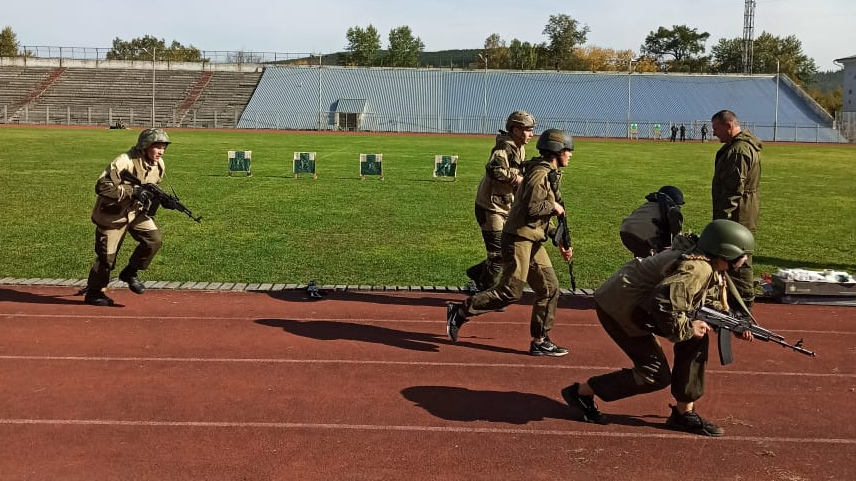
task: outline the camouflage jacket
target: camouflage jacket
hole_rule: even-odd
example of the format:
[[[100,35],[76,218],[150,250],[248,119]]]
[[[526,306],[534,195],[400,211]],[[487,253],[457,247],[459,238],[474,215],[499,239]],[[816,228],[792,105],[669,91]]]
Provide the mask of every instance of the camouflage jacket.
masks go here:
[[[551,186],[550,173],[556,171],[549,162],[542,158],[536,157],[524,164],[524,178],[517,191],[515,200],[512,205],[503,231],[512,234],[537,242],[544,242],[553,228],[550,222],[553,215],[554,207],[557,200],[556,193],[560,185]],[[554,176],[558,179],[556,183],[560,182],[560,177]]]
[[[488,211],[507,216],[514,197],[516,178],[521,173],[522,163],[525,159],[525,147],[516,145],[510,135],[500,130],[500,134],[496,136],[496,142],[491,152],[490,158],[485,167],[485,174],[478,187],[475,203]]]
[[[135,149],[131,150],[115,158],[106,168],[96,182],[95,188],[97,199],[91,217],[92,222],[102,227],[109,228],[117,228],[135,221],[141,221],[140,216],[148,217],[146,211],[147,207],[132,197],[133,186],[120,178],[120,172],[127,169],[144,183],[160,183],[163,177],[165,167],[162,160],[153,164],[144,159],[143,154]]]
[[[715,300],[722,298],[723,277],[715,273],[709,259],[699,254],[694,254],[691,247],[689,251],[666,250],[652,257],[634,259],[623,266],[611,277],[595,290],[594,296],[597,304],[619,324],[628,336],[637,337],[655,333],[676,343],[692,338],[692,312],[705,304],[719,309],[723,306]]]

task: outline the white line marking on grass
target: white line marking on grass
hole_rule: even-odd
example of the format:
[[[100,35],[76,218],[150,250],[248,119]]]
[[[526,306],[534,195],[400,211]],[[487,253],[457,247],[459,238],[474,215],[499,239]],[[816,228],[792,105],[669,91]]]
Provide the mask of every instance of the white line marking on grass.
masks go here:
[[[444,426],[373,425],[367,424],[296,423],[276,422],[225,422],[191,421],[170,421],[55,419],[0,419],[0,424],[5,425],[96,426],[162,427],[221,428],[301,429],[378,431],[399,432],[424,432],[481,434],[535,435],[539,436],[548,435],[566,437],[580,437],[628,438],[647,439],[653,438],[668,439],[691,439],[699,441],[722,442],[760,442],[775,443],[856,444],[856,439],[838,438],[811,438],[732,436],[720,438],[702,438],[692,434],[637,432],[601,432],[566,430],[548,430],[505,428],[487,428]]]
[[[459,368],[464,367],[528,369],[592,370],[597,371],[612,371],[623,368],[619,366],[590,366],[546,364],[500,363],[433,362],[425,361],[351,360],[347,359],[292,359],[270,358],[193,358],[171,357],[131,357],[87,356],[30,356],[0,355],[0,360],[49,362],[62,361],[87,362],[136,362],[199,363],[239,363],[262,364],[341,364],[364,365],[389,365],[412,366],[447,367]],[[728,371],[707,369],[707,372],[720,374],[743,375],[764,375],[831,378],[856,378],[856,373],[810,373],[759,371]]]

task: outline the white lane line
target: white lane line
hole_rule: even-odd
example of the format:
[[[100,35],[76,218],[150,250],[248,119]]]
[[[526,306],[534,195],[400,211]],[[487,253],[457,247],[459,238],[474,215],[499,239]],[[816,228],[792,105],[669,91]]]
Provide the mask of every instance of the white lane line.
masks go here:
[[[137,316],[70,315],[50,314],[38,314],[4,313],[0,312],[0,317],[75,319],[84,319],[113,321],[117,320],[152,321],[200,320],[205,321],[255,321],[260,319],[293,321],[300,322],[332,322],[362,324],[394,323],[399,324],[431,324],[440,325],[445,323],[445,319],[387,319],[365,318],[321,318],[285,317],[279,315],[246,317],[214,316],[163,316],[144,318]],[[776,333],[851,335],[856,335],[856,331],[836,331],[793,329],[776,329]],[[481,320],[477,323],[487,325],[520,325],[521,321]],[[601,327],[600,323],[572,323],[563,325],[567,327]]]
[[[248,428],[279,429],[361,430],[369,431],[418,432],[530,435],[546,435],[570,437],[645,438],[707,440],[711,442],[731,442],[735,441],[750,442],[788,443],[843,444],[849,445],[856,444],[856,439],[840,438],[814,438],[731,436],[720,438],[701,438],[697,435],[676,433],[626,432],[601,432],[566,430],[548,430],[505,428],[491,428],[440,426],[376,425],[364,424],[298,423],[274,422],[218,422],[196,421],[163,421],[84,419],[0,419],[0,425],[103,426],[160,427]]]
[[[239,363],[262,364],[341,364],[364,365],[399,365],[404,366],[459,367],[541,369],[611,371],[623,368],[620,366],[590,366],[546,364],[500,363],[433,362],[429,361],[396,361],[374,360],[326,359],[292,359],[270,358],[196,358],[174,357],[118,357],[96,356],[28,356],[0,355],[0,360],[19,361],[53,362],[60,361],[87,362],[156,362],[179,363]],[[708,369],[707,372],[721,374],[746,375],[763,375],[832,378],[856,378],[856,373],[812,373],[761,371],[741,371]]]

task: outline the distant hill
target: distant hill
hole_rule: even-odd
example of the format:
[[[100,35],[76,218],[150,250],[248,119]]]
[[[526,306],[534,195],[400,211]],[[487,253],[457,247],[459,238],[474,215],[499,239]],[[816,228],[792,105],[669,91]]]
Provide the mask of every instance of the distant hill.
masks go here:
[[[467,49],[463,50],[448,50],[432,52],[421,52],[419,59],[419,67],[430,68],[470,68],[477,63],[478,54],[482,51],[479,49]],[[324,65],[345,65],[348,56],[348,52],[337,52],[330,54],[324,54],[322,61]],[[286,60],[275,62],[276,65],[317,65],[317,57],[305,57],[301,58]],[[386,54],[385,49],[378,52],[379,57],[383,58]]]
[[[809,87],[817,89],[825,93],[831,92],[842,87],[844,78],[843,70],[836,71],[818,72],[815,77],[814,82]]]
[[[419,67],[428,68],[478,68],[481,64],[477,55],[483,51],[479,49],[460,49],[458,50],[446,50],[431,52],[421,52],[419,59]],[[841,87],[843,82],[843,70],[836,71],[818,72],[813,83],[808,87],[824,93],[832,92]],[[322,60],[324,65],[334,65],[341,66],[346,64],[348,52],[338,52],[324,55]],[[317,65],[317,57],[307,57],[276,62],[277,65]],[[381,50],[378,55],[383,58],[386,54],[386,50]]]

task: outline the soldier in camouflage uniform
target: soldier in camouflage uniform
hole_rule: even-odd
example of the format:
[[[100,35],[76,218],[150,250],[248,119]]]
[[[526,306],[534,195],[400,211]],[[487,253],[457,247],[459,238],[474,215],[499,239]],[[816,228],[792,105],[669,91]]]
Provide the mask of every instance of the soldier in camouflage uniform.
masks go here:
[[[501,234],[502,267],[500,280],[492,288],[469,297],[461,304],[448,304],[447,309],[447,332],[453,341],[457,342],[459,329],[470,317],[501,309],[520,300],[526,283],[530,285],[535,295],[530,322],[531,339],[530,355],[559,357],[568,354],[568,350],[554,344],[549,337],[549,331],[553,328],[559,293],[558,279],[542,242],[555,235],[555,227],[550,222],[553,215],[564,215],[565,211],[558,194],[558,169],[567,166],[574,148],[572,137],[562,130],[548,129],[539,138],[537,145],[541,157],[537,157],[524,164],[525,173]],[[573,253],[572,249],[559,248],[564,260],[569,261]]]
[[[137,276],[139,270],[145,270],[162,245],[162,234],[155,223],[153,217],[156,206],[152,208],[153,196],[148,190],[128,183],[121,179],[120,174],[123,170],[130,171],[144,184],[161,182],[165,168],[162,157],[171,140],[163,129],[148,129],[141,132],[136,145],[113,160],[107,167],[96,182],[97,200],[90,219],[96,225],[95,240],[96,258],[90,270],[85,296],[85,303],[100,306],[110,306],[115,303],[105,292],[119,249],[127,232],[138,244],[130,257],[128,264],[119,275],[119,279],[127,283],[132,292],[142,294],[146,288]]]
[[[532,137],[537,122],[532,115],[524,111],[515,111],[507,118],[505,131],[500,130],[485,169],[485,174],[478,187],[475,203],[475,216],[480,228],[487,253],[487,259],[467,269],[466,273],[478,292],[492,287],[498,280],[502,269],[500,237],[517,187],[523,179],[521,169],[522,164],[525,159],[525,146]]]
[[[759,217],[760,197],[761,158],[762,142],[750,132],[742,130],[737,116],[732,111],[722,110],[713,115],[712,120],[713,133],[723,145],[716,153],[714,171],[711,190],[713,219],[728,219],[739,223],[755,234]],[[750,308],[754,302],[755,292],[752,256],[748,255],[746,262],[739,268],[729,272],[745,304]]]
[[[700,417],[694,410],[694,404],[704,393],[705,368],[708,357],[709,335],[712,329],[706,322],[694,319],[693,312],[704,305],[727,312],[729,301],[741,302],[725,271],[741,265],[754,248],[754,237],[748,229],[733,221],[721,219],[713,221],[704,228],[697,243],[666,250],[652,257],[636,258],[625,265],[594,292],[596,313],[605,331],[633,362],[633,367],[589,378],[587,382],[579,382],[562,389],[562,396],[578,417],[587,422],[607,424],[607,418],[598,410],[594,400],[595,395],[605,401],[613,401],[670,387],[676,402],[666,423],[668,428],[710,436],[721,436],[724,432],[720,427]],[[670,369],[658,336],[674,342],[674,367]],[[742,339],[753,340],[747,330]],[[726,332],[718,335],[732,335]]]

